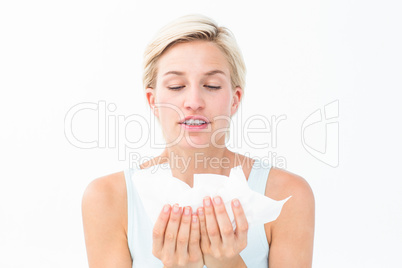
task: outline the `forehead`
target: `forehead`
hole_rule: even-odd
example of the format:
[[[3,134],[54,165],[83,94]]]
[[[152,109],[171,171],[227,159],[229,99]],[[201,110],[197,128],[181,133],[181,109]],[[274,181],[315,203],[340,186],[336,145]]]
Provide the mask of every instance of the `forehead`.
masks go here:
[[[229,64],[225,56],[225,55],[217,45],[208,41],[193,41],[189,42],[176,44],[167,49],[158,60],[158,77],[162,77],[166,72],[176,71],[186,73],[206,73],[212,70],[220,70],[228,77],[230,76],[229,69]]]

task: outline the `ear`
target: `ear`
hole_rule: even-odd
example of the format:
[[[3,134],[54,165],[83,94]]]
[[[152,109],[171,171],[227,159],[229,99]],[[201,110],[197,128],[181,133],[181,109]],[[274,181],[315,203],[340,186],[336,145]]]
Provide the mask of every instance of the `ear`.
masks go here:
[[[156,99],[155,93],[155,89],[148,87],[145,92],[146,92],[146,98],[151,109],[153,113],[157,118],[158,116],[158,110],[156,106],[155,105],[155,97]]]
[[[243,90],[238,85],[234,90],[232,103],[231,110],[231,116],[235,114],[238,109],[241,100],[243,95]]]

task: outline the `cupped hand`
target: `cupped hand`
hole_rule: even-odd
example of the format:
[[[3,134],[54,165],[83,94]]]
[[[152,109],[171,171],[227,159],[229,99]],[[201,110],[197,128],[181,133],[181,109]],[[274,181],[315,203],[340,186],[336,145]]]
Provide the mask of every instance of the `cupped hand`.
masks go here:
[[[168,205],[165,205],[158,218],[153,229],[153,244],[152,251],[153,255],[162,261],[165,267],[169,268],[174,267],[187,267],[196,268],[203,267],[204,263],[200,246],[200,230],[199,221],[197,215],[192,215],[191,207],[185,207],[184,211],[177,205],[172,206]]]
[[[231,267],[247,267],[239,254],[247,245],[248,222],[241,205],[237,199],[232,200],[231,204],[235,219],[236,225],[236,230],[234,231],[230,220],[221,197],[217,196],[212,201],[210,197],[203,198],[203,208],[198,208],[198,216],[200,221],[201,235],[201,248],[205,265],[209,268],[220,267],[218,268]]]

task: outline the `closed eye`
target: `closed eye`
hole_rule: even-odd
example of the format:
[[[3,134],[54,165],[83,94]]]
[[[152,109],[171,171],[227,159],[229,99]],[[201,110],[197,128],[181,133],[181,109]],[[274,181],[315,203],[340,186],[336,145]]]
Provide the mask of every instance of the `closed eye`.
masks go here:
[[[212,90],[216,90],[221,89],[221,86],[216,86],[204,85],[204,87],[205,87]],[[186,86],[176,86],[174,87],[168,87],[168,89],[172,90],[176,90],[176,91],[181,89],[185,87]]]
[[[222,88],[220,86],[216,86],[204,85],[206,87],[213,90],[216,90]]]
[[[184,86],[176,86],[174,87],[167,87],[171,90],[181,90],[179,89],[184,88]]]

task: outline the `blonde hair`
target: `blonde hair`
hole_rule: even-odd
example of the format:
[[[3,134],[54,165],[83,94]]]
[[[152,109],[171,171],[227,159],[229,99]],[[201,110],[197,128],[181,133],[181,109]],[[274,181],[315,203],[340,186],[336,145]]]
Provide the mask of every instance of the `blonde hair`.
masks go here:
[[[156,88],[157,64],[158,60],[166,49],[177,43],[188,42],[198,40],[203,40],[212,42],[220,48],[224,54],[230,66],[231,84],[233,89],[239,86],[244,93],[246,69],[245,64],[240,50],[233,34],[230,30],[224,27],[219,27],[214,20],[203,15],[197,14],[191,14],[179,18],[171,22],[159,30],[155,37],[148,45],[144,53],[143,74],[143,84],[145,88]]]

